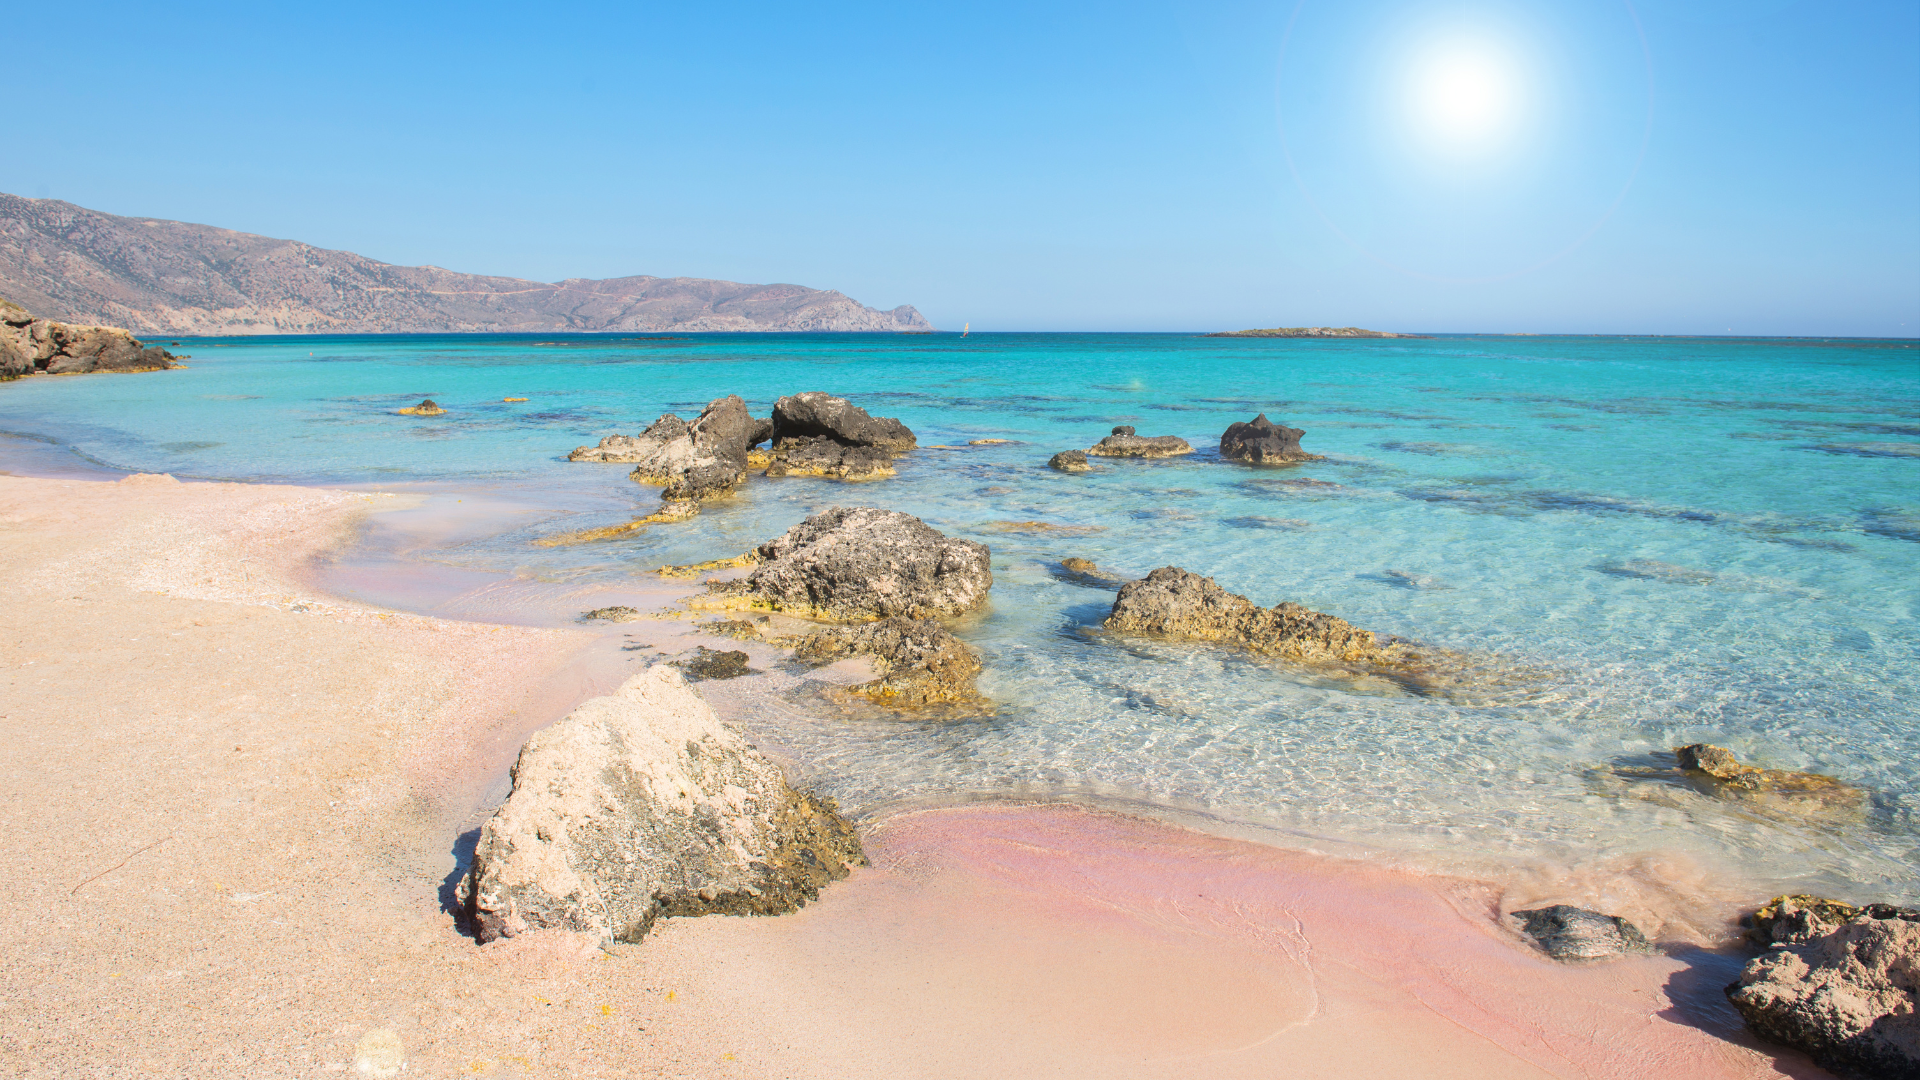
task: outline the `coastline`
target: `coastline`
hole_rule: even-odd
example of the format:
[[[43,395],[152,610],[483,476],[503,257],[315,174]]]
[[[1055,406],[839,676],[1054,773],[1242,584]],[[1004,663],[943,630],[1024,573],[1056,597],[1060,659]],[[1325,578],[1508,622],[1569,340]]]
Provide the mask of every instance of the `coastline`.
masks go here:
[[[1192,832],[1169,824],[1061,805],[981,805],[893,813],[864,826],[873,863],[794,916],[665,920],[644,944],[611,948],[555,932],[476,947],[443,907],[457,838],[523,735],[618,680],[634,661],[609,633],[428,619],[334,599],[307,584],[315,557],[340,545],[379,500],[364,493],[134,477],[116,483],[0,477],[0,516],[21,601],[8,609],[9,864],[18,868],[0,931],[7,1019],[0,1022],[0,1060],[17,1075],[342,1070],[369,1031],[393,1032],[417,1075],[1004,1076],[1008,1055],[1062,1075],[1175,1076],[1204,1065],[1220,1075],[1349,1075],[1370,1070],[1440,1076],[1821,1076],[1800,1058],[1754,1049],[1718,991],[1738,961],[1694,948],[1587,969],[1550,963],[1498,926],[1494,887]],[[664,640],[690,627],[640,621],[620,628]]]

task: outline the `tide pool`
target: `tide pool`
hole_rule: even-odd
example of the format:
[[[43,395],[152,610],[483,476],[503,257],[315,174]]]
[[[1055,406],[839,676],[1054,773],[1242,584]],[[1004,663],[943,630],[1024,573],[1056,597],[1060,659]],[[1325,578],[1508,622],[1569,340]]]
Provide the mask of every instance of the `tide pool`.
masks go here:
[[[832,504],[897,508],[994,550],[993,607],[955,629],[984,655],[982,689],[1000,705],[988,720],[852,719],[778,696],[750,706],[748,722],[854,813],[982,796],[1079,794],[1190,811],[1301,843],[1367,847],[1445,868],[1509,864],[1603,865],[1674,851],[1762,886],[1914,903],[1920,891],[1920,351],[1910,342],[1484,337],[1369,341],[1206,338],[1184,335],[936,335],[453,336],[181,340],[188,369],[141,375],[26,379],[0,386],[0,450],[19,472],[83,463],[196,478],[420,488],[495,496],[521,509],[431,557],[467,569],[610,587],[662,565],[734,555]],[[618,466],[565,463],[568,450],[737,392],[762,416],[778,395],[817,388],[905,421],[921,438],[894,478],[865,484],[758,477],[693,520],[594,545],[543,548],[533,540],[648,513],[657,497]],[[1071,555],[1131,576],[1178,564],[1264,604],[1290,599],[1378,632],[1485,658],[1516,677],[1472,694],[1440,695],[1338,680],[1228,650],[1112,639],[1095,631],[1113,596],[1053,573]],[[1604,773],[1694,740],[1722,743],[1754,765],[1829,773],[1872,793],[1859,819],[1782,819]],[[1242,467],[1212,452],[1224,427],[1259,413],[1307,431],[1303,446],[1329,460],[1283,469]],[[1044,464],[1056,450],[1087,447],[1118,424],[1187,438],[1200,452],[1164,462],[1103,461],[1091,475],[1061,475]],[[426,396],[449,410],[437,419],[394,415]]]

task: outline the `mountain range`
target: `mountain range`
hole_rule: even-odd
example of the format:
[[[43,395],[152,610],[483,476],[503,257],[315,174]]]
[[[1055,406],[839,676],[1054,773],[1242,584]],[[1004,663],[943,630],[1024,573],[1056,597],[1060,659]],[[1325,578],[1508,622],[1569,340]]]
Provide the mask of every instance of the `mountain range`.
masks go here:
[[[543,282],[383,263],[357,254],[197,224],[116,216],[49,199],[31,199],[0,193],[0,294],[40,316],[69,322],[124,327],[137,333],[184,335],[452,332],[930,331],[934,328],[910,304],[880,312],[839,292],[786,284],[755,285],[696,278],[631,277]]]

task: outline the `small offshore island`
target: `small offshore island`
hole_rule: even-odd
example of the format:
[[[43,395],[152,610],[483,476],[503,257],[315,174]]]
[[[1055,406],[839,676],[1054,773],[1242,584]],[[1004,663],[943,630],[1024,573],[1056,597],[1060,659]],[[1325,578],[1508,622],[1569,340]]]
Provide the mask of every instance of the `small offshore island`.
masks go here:
[[[1370,330],[1354,327],[1282,327],[1209,333],[1202,336],[1211,337],[1309,338],[1408,338],[1423,339],[1429,336]]]

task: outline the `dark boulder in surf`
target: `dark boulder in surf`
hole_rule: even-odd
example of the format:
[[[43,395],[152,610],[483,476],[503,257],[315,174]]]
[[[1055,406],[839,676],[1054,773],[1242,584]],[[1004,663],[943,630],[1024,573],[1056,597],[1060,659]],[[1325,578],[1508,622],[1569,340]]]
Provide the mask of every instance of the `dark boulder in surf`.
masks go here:
[[[1300,449],[1300,440],[1305,432],[1301,429],[1272,424],[1262,412],[1251,422],[1237,422],[1229,426],[1220,438],[1220,453],[1224,458],[1258,464],[1286,464],[1325,459]]]
[[[1651,945],[1639,929],[1626,919],[1568,905],[1556,905],[1546,908],[1511,912],[1510,917],[1520,921],[1524,932],[1530,937],[1552,958],[1563,961],[1581,961],[1607,959],[1635,952],[1651,952]]]
[[[771,424],[776,451],[785,442],[825,437],[846,446],[874,447],[894,455],[914,449],[917,443],[915,434],[897,419],[873,416],[843,398],[816,391],[782,397],[775,402]]]

